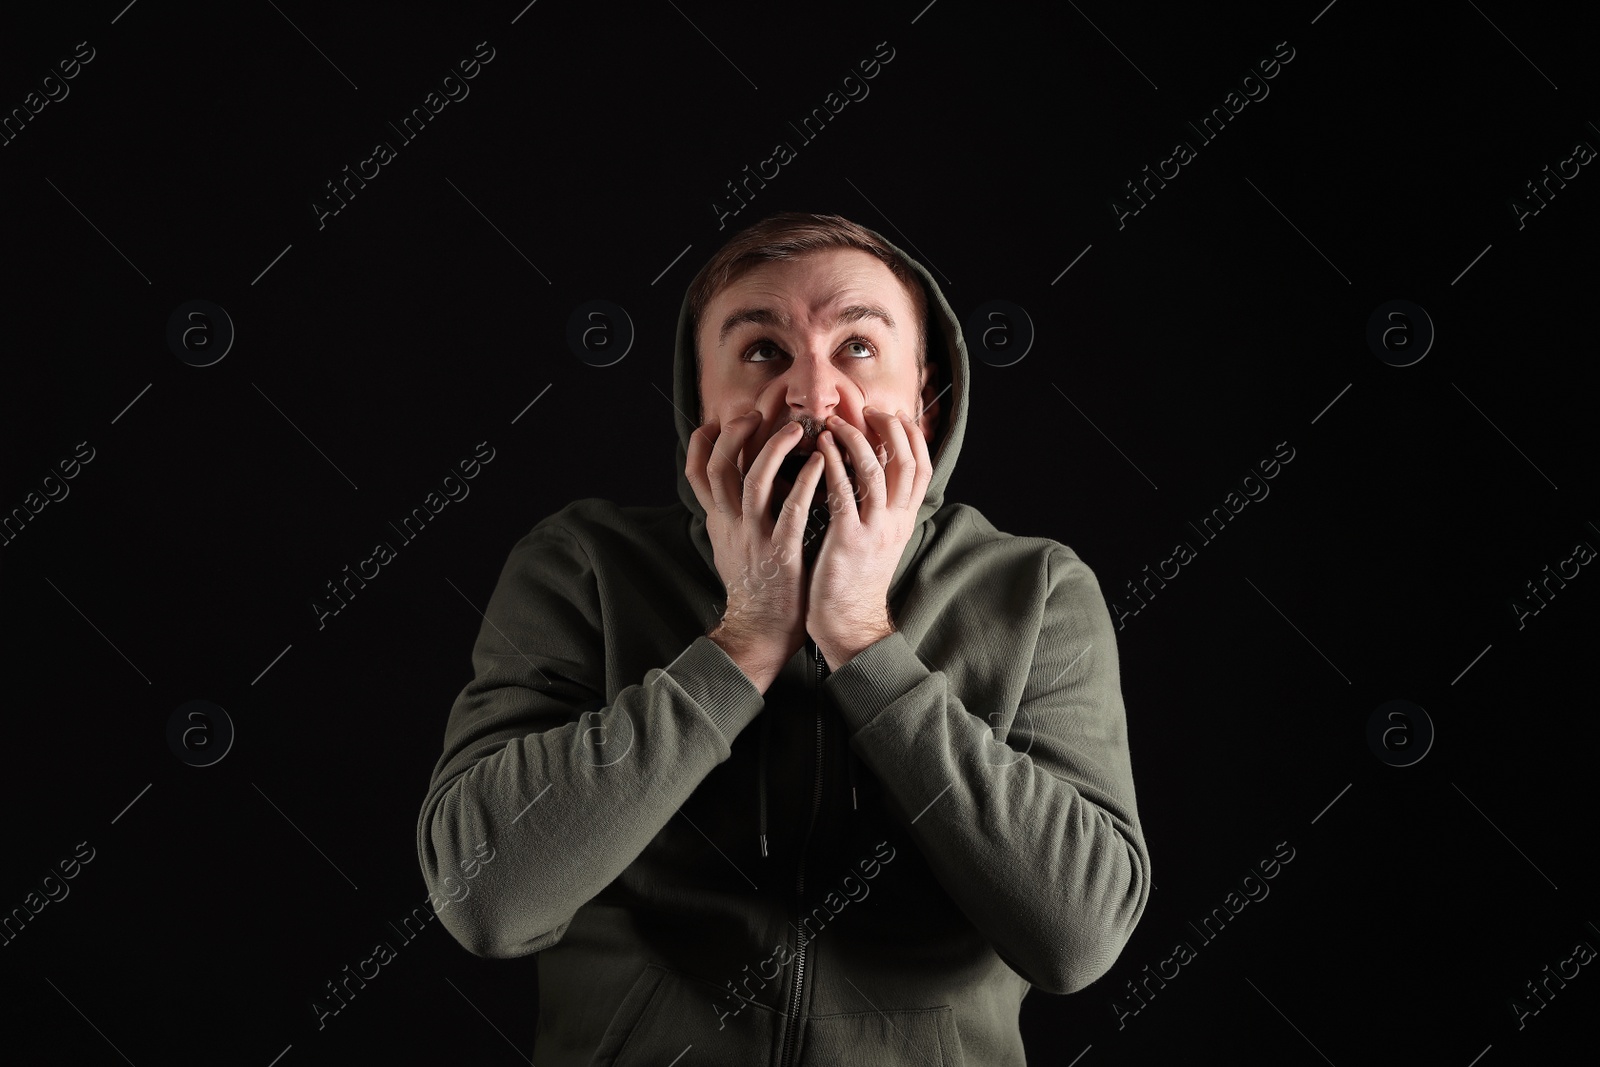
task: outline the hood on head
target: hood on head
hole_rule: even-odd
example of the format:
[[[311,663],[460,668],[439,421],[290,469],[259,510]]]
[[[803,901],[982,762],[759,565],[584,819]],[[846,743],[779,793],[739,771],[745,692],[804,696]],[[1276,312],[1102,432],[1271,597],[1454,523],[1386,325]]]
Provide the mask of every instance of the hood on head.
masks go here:
[[[874,231],[867,231],[908,262],[921,282],[927,299],[929,359],[941,365],[941,412],[929,450],[935,468],[917,516],[917,529],[912,535],[891,583],[891,593],[897,587],[927,533],[927,520],[944,504],[944,493],[959,454],[967,419],[968,357],[960,325],[933,277],[923,264]],[[676,468],[679,499],[691,513],[690,534],[710,570],[716,575],[715,556],[706,531],[706,515],[686,475],[689,440],[702,421],[694,353],[694,328],[687,291],[679,313],[675,351],[673,401],[675,406],[678,442]]]

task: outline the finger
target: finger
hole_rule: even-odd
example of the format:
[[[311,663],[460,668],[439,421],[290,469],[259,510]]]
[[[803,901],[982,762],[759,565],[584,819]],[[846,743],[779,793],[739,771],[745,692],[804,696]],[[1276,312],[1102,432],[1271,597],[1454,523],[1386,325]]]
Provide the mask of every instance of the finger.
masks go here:
[[[820,449],[810,455],[795,476],[794,485],[782,505],[773,532],[774,543],[782,546],[787,554],[786,561],[799,555],[801,538],[804,531],[809,506],[822,475],[826,456]]]
[[[930,456],[927,440],[916,420],[908,413],[900,412],[899,417],[910,441],[916,458],[916,477],[911,500],[907,505],[920,508],[933,475],[934,464]]]
[[[745,515],[760,516],[763,523],[770,512],[770,504],[776,473],[798,436],[799,423],[790,421],[772,435],[762,447],[751,466],[744,483],[744,503]]]
[[[759,422],[759,414],[751,411],[730,422],[723,432],[716,438],[706,468],[713,495],[720,510],[734,520],[742,518],[741,503],[744,495],[743,474],[737,463],[743,445]]]
[[[709,514],[718,506],[706,473],[707,462],[720,430],[717,420],[712,419],[692,432],[688,446],[685,474],[700,505]]]
[[[885,411],[874,411],[874,416],[882,416],[884,427],[880,434],[887,440],[889,453],[885,463],[887,474],[886,497],[889,507],[903,511],[910,502],[917,471],[917,459],[910,443],[905,425],[898,412],[892,415]]]
[[[836,416],[832,426],[837,440],[848,451],[855,474],[856,488],[851,496],[860,498],[860,520],[869,522],[873,515],[886,507],[885,473],[870,442],[862,432],[842,418]]]
[[[853,487],[844,466],[843,456],[834,433],[830,430],[825,430],[818,437],[819,450],[824,455],[828,489],[827,504],[835,522],[841,521],[858,525],[861,520]]]

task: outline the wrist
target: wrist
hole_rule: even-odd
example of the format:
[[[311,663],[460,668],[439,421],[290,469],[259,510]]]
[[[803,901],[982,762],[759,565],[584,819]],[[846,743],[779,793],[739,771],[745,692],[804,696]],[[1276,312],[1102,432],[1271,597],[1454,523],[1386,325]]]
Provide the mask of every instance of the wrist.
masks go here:
[[[757,637],[728,626],[725,621],[705,635],[714,643],[741,669],[755,686],[764,693],[779,673],[788,657],[784,650],[770,640]]]
[[[831,670],[836,670],[879,641],[898,631],[893,622],[886,614],[880,621],[864,626],[852,627],[845,637],[825,637],[817,641],[818,647],[829,664]]]

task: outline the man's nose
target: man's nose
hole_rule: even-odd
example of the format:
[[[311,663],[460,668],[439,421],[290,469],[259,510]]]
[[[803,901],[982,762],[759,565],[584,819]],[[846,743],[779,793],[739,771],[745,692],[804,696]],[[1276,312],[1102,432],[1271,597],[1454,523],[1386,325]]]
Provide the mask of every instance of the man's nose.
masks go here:
[[[796,359],[786,376],[787,399],[791,416],[797,418],[805,416],[820,420],[835,412],[840,400],[840,380],[842,376],[829,360],[824,359],[816,361]]]

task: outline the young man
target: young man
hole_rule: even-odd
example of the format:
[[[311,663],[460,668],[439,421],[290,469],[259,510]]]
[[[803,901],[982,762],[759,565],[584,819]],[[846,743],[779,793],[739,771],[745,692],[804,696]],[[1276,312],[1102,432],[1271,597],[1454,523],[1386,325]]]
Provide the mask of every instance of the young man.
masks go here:
[[[973,508],[944,500],[967,422],[968,360],[958,323],[929,272],[874,232],[834,216],[779,214],[734,237],[695,277],[680,316],[675,368],[680,505],[641,509],[585,498],[540,521],[510,552],[473,651],[475,677],[457,697],[418,826],[419,861],[446,927],[472,953],[497,959],[540,953],[536,1062],[543,1067],[595,1064],[752,1064],[1023,1065],[1018,1009],[1029,988],[1071,994],[1109,970],[1147,906],[1151,869],[1137,814],[1113,625],[1093,572],[1063,543],[999,532]]]

